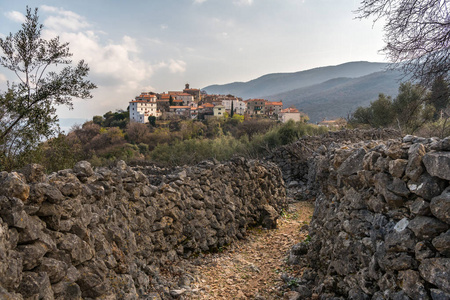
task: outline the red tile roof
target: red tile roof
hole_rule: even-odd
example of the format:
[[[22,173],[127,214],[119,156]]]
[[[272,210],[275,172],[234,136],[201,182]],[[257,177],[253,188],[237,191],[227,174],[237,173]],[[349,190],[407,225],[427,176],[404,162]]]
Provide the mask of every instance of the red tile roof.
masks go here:
[[[291,107],[289,108],[288,108],[281,110],[281,113],[299,113],[298,109]]]
[[[170,109],[190,109],[190,106],[170,106]]]
[[[130,103],[155,103],[154,101],[140,100],[134,100],[130,101]]]
[[[267,103],[266,101],[266,106],[271,106],[269,105],[276,106],[283,106],[283,103],[281,102],[272,102],[268,101]]]

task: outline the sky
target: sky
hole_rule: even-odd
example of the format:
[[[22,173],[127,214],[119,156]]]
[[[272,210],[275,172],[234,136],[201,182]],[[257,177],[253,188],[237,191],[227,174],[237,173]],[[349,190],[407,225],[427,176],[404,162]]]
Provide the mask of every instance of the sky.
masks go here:
[[[74,109],[58,108],[59,118],[81,118],[90,119],[95,115],[127,108],[129,101],[144,91],[163,92],[183,89],[187,82],[191,88],[201,88],[209,85],[251,80],[269,73],[293,72],[354,61],[385,62],[385,57],[378,52],[383,46],[382,23],[356,19],[355,11],[361,1],[350,0],[124,0],[0,0],[0,38],[19,31],[27,6],[38,9],[39,20],[44,25],[43,38],[59,36],[61,41],[68,42],[74,63],[84,58],[90,68],[89,79],[99,87],[93,91],[93,99],[74,99]],[[7,79],[11,82],[17,81],[13,74],[0,67],[0,90],[4,90]]]

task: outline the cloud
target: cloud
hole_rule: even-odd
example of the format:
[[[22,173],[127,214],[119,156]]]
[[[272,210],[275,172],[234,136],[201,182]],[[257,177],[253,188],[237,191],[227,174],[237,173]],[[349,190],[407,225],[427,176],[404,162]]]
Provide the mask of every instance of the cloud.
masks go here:
[[[235,0],[232,2],[236,5],[241,6],[249,6],[253,4],[254,0]]]
[[[194,4],[201,4],[207,1],[208,0],[194,0]]]
[[[7,79],[5,75],[0,73],[0,84],[8,82],[7,81]]]
[[[19,23],[23,23],[26,19],[25,15],[17,11],[13,11],[9,12],[6,12],[5,15],[7,18],[15,22]]]
[[[91,25],[83,19],[84,18],[77,14],[73,12],[50,6],[42,5],[40,8],[42,11],[53,14],[44,21],[44,26],[49,29],[65,30],[78,31],[89,27]]]
[[[89,79],[99,87],[92,92],[95,100],[87,101],[76,101],[75,110],[69,113],[62,111],[63,116],[72,116],[80,113],[86,116],[86,112],[93,113],[100,113],[128,106],[128,101],[141,91],[143,87],[148,87],[155,68],[148,62],[141,58],[141,52],[139,41],[130,36],[124,36],[119,40],[108,40],[108,35],[103,32],[92,30],[91,25],[82,17],[70,11],[48,6],[42,8],[48,15],[44,22],[43,39],[49,39],[59,36],[61,42],[68,42],[70,50],[73,55],[72,59],[74,63],[83,59],[90,66]],[[177,69],[174,64],[172,68]]]
[[[168,66],[171,73],[182,73],[186,71],[186,64],[184,61],[180,60],[178,60],[170,59]]]
[[[160,29],[164,30],[168,29],[168,25],[164,24],[161,24],[160,27]]]

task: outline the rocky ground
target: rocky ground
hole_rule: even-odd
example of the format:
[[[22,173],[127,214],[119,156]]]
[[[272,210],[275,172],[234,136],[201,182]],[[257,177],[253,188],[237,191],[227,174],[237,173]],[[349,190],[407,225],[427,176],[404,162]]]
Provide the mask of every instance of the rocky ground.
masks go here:
[[[293,296],[289,290],[289,284],[280,278],[298,275],[301,271],[300,267],[287,265],[288,253],[293,245],[307,239],[307,225],[311,219],[314,207],[312,202],[297,202],[289,205],[287,211],[283,213],[278,222],[278,228],[273,230],[266,230],[259,228],[251,229],[247,238],[222,249],[218,249],[217,253],[206,254],[193,260],[194,270],[190,269],[195,275],[184,280],[192,280],[190,291],[185,293],[181,291],[183,299],[289,299]]]

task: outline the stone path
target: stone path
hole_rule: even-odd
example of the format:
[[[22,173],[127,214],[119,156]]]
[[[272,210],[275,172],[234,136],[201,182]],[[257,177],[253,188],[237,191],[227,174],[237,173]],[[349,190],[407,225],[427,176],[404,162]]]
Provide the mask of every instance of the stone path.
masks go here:
[[[284,294],[283,283],[280,277],[282,273],[295,274],[301,272],[300,267],[286,265],[288,251],[295,244],[305,239],[307,235],[307,226],[313,213],[313,203],[305,202],[298,202],[291,205],[278,221],[278,229],[272,230],[266,230],[259,228],[250,230],[247,240],[238,242],[226,249],[220,249],[219,253],[206,255],[204,259],[205,263],[197,267],[199,277],[198,292],[194,295],[189,299],[267,299],[288,299],[289,295]]]

